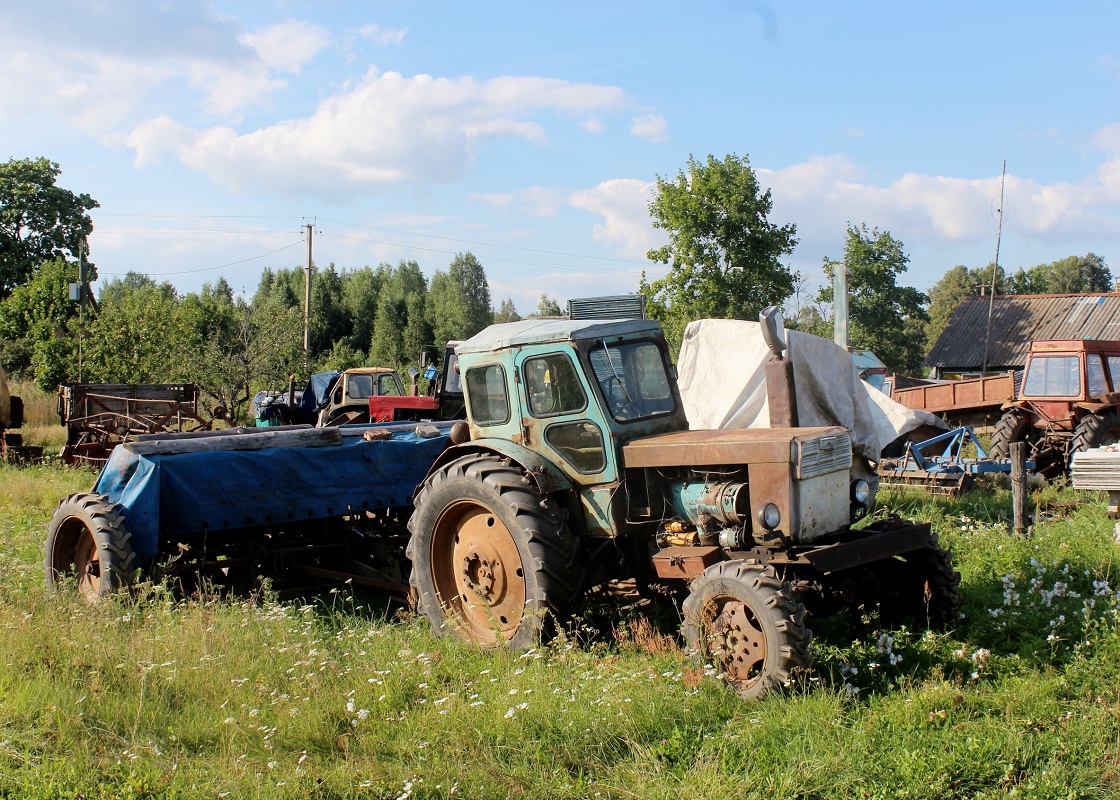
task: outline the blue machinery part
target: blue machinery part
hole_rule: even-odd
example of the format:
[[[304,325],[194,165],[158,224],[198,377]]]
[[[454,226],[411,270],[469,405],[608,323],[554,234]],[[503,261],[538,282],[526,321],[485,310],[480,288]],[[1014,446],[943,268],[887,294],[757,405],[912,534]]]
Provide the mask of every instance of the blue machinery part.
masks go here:
[[[1007,473],[1011,472],[1011,460],[991,458],[977,439],[971,427],[962,426],[919,442],[908,443],[904,456],[896,459],[884,459],[879,463],[878,471],[883,483],[890,485],[898,484],[923,485],[941,489],[943,493],[955,494],[968,489],[971,477],[978,474]],[[969,442],[976,447],[977,458],[962,458],[963,447]],[[1033,470],[1036,462],[1029,460],[1025,463],[1026,470]]]

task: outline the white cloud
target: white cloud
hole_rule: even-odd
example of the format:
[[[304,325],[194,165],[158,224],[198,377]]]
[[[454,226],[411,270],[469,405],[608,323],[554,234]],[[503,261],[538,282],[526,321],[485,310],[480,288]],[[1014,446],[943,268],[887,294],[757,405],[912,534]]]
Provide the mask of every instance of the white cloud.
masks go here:
[[[558,210],[565,205],[569,196],[567,191],[558,188],[542,187],[536,186],[509,193],[470,193],[468,199],[478,200],[494,208],[506,211],[514,211],[534,217],[554,217]]]
[[[304,21],[290,20],[253,33],[246,33],[239,37],[239,41],[255,50],[262,62],[270,68],[296,73],[319,52],[326,46],[330,38],[328,31],[320,26]]]
[[[5,12],[5,23],[0,29],[0,109],[6,118],[42,124],[46,119],[87,133],[108,144],[121,141],[124,132],[136,123],[142,106],[181,113],[196,108],[234,120],[246,108],[267,102],[273,94],[287,85],[276,75],[298,71],[327,44],[327,30],[309,23],[292,21],[244,34],[234,19],[216,14],[210,4],[189,0],[173,3],[152,3],[145,0],[120,0],[111,4],[55,0],[44,0]]]
[[[651,114],[633,118],[629,133],[637,137],[648,139],[653,142],[664,142],[667,138],[667,121],[660,115]]]
[[[359,35],[375,43],[384,45],[393,44],[401,44],[408,32],[407,28],[396,29],[390,28],[384,28],[376,24],[369,24],[358,29]]]
[[[618,245],[620,254],[637,258],[644,257],[648,250],[661,244],[664,237],[660,232],[652,228],[647,206],[652,196],[654,183],[635,179],[612,179],[603,182],[592,188],[573,192],[568,203],[573,207],[590,211],[601,216],[603,221],[593,226],[593,240]]]
[[[311,194],[335,199],[401,182],[444,183],[463,179],[477,149],[490,139],[511,138],[537,142],[545,138],[544,127],[533,115],[540,111],[583,113],[617,108],[626,101],[622,90],[612,87],[533,77],[503,77],[481,82],[469,77],[453,79],[419,75],[412,77],[371,69],[358,84],[322,101],[311,116],[281,122],[243,134],[229,127],[190,130],[167,119],[157,119],[136,126],[129,141],[142,165],[170,154],[218,183],[234,188],[272,189],[290,193]]]
[[[580,122],[580,127],[588,133],[597,134],[602,132],[605,128],[602,122],[596,118],[589,118]]]

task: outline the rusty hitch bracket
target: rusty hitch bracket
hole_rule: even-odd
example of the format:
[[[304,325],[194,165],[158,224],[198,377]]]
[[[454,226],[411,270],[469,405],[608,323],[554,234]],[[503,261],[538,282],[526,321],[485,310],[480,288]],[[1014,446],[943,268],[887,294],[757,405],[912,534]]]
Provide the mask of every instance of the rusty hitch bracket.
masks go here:
[[[834,542],[809,548],[795,548],[787,553],[777,553],[770,563],[781,563],[809,565],[822,574],[834,573],[861,566],[924,548],[931,544],[931,527],[929,523],[905,523],[891,527],[875,530],[860,538]]]

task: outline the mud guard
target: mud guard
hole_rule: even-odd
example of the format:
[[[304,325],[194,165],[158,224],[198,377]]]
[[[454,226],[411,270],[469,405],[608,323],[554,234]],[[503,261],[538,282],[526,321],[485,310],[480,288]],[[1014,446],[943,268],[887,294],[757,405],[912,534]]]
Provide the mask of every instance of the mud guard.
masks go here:
[[[445,449],[432,464],[425,476],[425,480],[449,462],[468,454],[477,453],[488,453],[511,459],[519,465],[534,481],[538,490],[545,495],[573,488],[568,477],[554,464],[537,452],[507,440],[493,439],[480,439]]]

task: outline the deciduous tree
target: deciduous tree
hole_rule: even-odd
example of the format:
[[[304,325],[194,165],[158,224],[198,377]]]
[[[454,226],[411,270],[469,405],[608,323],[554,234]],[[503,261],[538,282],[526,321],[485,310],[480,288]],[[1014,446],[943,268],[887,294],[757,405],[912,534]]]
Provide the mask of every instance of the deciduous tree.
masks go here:
[[[924,347],[924,327],[928,319],[924,306],[929,300],[923,293],[911,287],[897,285],[897,278],[906,271],[909,260],[903,249],[903,245],[886,231],[870,230],[864,224],[848,227],[843,261],[824,258],[824,271],[831,279],[834,269],[846,267],[849,273],[849,339],[853,347],[871,350],[893,371],[905,374],[917,374],[920,370]],[[833,293],[831,282],[819,291],[818,300],[832,304]]]
[[[17,287],[27,282],[40,264],[58,258],[77,259],[82,242],[92,230],[94,224],[86,212],[99,206],[88,194],[77,195],[54,184],[61,172],[59,165],[45,158],[9,159],[0,166],[0,299],[6,297]]]
[[[647,313],[662,322],[674,350],[678,347],[686,323],[701,318],[756,319],[759,311],[770,304],[779,304],[793,292],[793,273],[780,260],[792,252],[797,242],[795,224],[780,226],[768,220],[773,205],[769,189],[763,192],[746,156],[727,155],[721,162],[709,155],[705,163],[689,157],[686,174],[683,170],[673,179],[657,178],[655,195],[648,206],[654,226],[669,233],[670,243],[647,254],[648,259],[671,265],[668,275],[651,283],[642,277],[641,289],[647,296]]]

